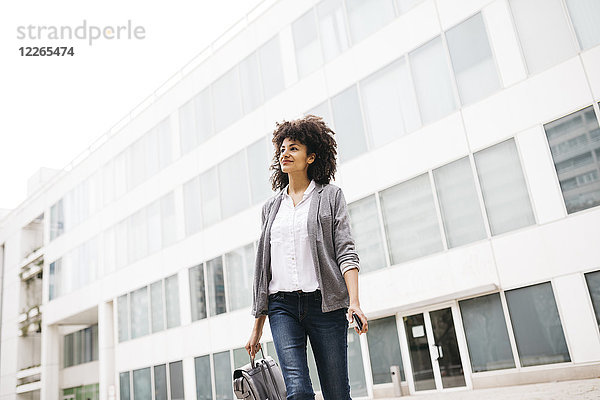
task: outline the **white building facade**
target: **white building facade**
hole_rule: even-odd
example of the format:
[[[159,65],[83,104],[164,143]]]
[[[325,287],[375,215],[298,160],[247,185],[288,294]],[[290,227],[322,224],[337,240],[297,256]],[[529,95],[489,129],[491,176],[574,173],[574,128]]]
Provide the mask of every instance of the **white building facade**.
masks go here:
[[[149,400],[232,399],[232,370],[250,361],[244,348],[255,320],[250,313],[256,242],[260,234],[260,207],[272,194],[268,169],[275,151],[270,140],[276,122],[310,113],[321,115],[336,132],[339,158],[335,184],[344,189],[361,266],[359,281],[361,307],[369,319],[369,333],[359,336],[350,328],[348,335],[349,374],[353,398],[389,397],[398,393],[389,368],[398,366],[402,395],[595,377],[600,375],[600,4],[594,0],[347,0],[295,1],[264,1],[181,72],[181,76],[73,167],[61,172],[0,222],[0,399]],[[266,353],[277,358],[267,322],[262,339]],[[314,390],[319,393],[318,374],[309,345],[308,354]]]

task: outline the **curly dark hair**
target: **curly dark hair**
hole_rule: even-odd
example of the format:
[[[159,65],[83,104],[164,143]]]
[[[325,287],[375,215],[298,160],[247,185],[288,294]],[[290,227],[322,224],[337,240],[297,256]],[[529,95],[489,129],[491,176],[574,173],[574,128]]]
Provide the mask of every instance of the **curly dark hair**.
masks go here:
[[[282,190],[289,182],[288,174],[282,171],[280,165],[281,146],[285,138],[299,142],[307,147],[307,154],[316,153],[316,158],[309,166],[307,170],[308,179],[313,180],[317,183],[326,184],[335,177],[336,167],[337,144],[333,136],[335,132],[329,128],[321,117],[310,114],[296,120],[277,122],[273,135],[272,142],[275,148],[275,152],[269,170],[273,171],[270,178],[273,191]]]

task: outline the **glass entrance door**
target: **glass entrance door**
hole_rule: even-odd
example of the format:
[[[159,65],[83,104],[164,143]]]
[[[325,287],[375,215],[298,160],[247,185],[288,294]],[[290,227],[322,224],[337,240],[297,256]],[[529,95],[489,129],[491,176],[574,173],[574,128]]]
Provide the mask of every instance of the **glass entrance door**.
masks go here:
[[[450,307],[403,317],[406,336],[409,351],[414,387],[414,391],[435,390],[466,386],[462,361],[458,345],[452,309]]]

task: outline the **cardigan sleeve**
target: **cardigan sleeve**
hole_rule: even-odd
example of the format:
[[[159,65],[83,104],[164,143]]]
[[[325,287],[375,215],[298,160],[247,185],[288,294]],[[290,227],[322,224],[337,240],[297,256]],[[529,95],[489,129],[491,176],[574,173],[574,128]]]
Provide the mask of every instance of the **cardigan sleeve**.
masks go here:
[[[346,201],[342,190],[339,188],[335,195],[334,224],[334,242],[336,258],[337,263],[343,273],[352,268],[356,268],[360,270],[359,265],[359,258],[355,249],[355,245],[351,230],[349,214],[348,214]]]

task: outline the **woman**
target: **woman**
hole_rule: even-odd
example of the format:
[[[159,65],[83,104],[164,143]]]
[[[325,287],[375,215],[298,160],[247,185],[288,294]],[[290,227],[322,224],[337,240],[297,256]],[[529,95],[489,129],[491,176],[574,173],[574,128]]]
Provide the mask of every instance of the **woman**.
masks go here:
[[[368,331],[367,319],[360,308],[358,285],[359,260],[351,233],[347,207],[343,193],[339,187],[329,183],[336,171],[336,143],[332,136],[333,132],[320,117],[309,115],[301,119],[278,123],[272,141],[276,150],[270,169],[274,171],[271,177],[272,188],[280,192],[264,204],[262,210],[262,233],[258,245],[254,280],[252,313],[256,318],[250,338],[245,347],[253,359],[261,347],[260,340],[264,323],[267,316],[286,386],[287,399],[315,399],[309,375],[306,352],[307,338],[310,337],[324,400],[350,400],[347,359],[347,337],[349,323],[353,321],[352,313],[356,313],[363,324],[362,329],[354,328],[359,335]]]

